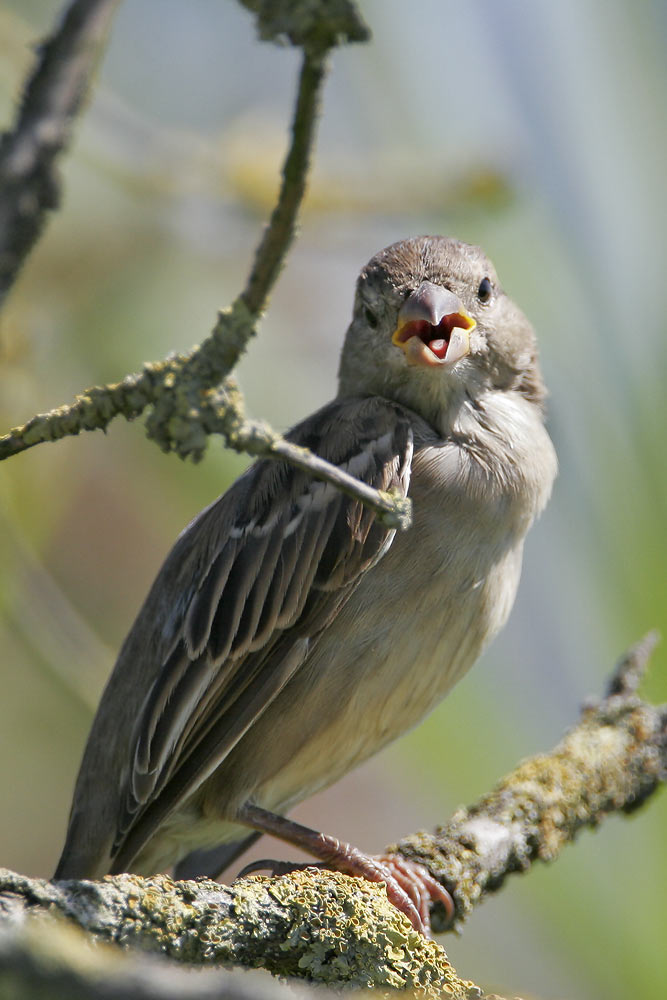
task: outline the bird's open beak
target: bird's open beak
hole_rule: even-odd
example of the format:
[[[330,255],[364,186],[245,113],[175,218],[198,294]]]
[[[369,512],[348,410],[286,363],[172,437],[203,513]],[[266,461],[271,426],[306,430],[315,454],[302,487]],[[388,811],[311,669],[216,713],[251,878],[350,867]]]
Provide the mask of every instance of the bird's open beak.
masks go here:
[[[470,352],[469,333],[476,325],[476,321],[466,312],[459,298],[446,288],[425,280],[405,301],[398,314],[398,325],[392,337],[392,343],[403,350],[409,364],[433,367],[440,366],[450,367]]]

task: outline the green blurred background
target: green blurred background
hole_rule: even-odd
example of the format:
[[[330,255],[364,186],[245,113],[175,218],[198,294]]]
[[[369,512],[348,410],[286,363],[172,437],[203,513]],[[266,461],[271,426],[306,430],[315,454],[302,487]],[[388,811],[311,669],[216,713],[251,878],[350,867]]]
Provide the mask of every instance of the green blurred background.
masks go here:
[[[333,395],[338,350],[350,314],[354,276],[371,254],[392,240],[426,231],[450,234],[486,247],[509,291],[536,323],[550,395],[550,426],[562,465],[552,503],[529,539],[523,580],[511,623],[480,664],[424,725],[365,767],[297,810],[300,818],[373,851],[417,827],[429,827],[480,794],[522,757],[550,747],[574,720],[584,696],[600,693],[617,655],[652,626],[667,632],[665,569],[667,522],[665,303],[667,10],[664,0],[412,0],[366,0],[361,6],[374,34],[374,43],[338,52],[326,93],[316,167],[300,234],[261,330],[239,369],[250,412],[283,429]],[[112,382],[148,361],[199,342],[242,284],[276,187],[298,62],[295,52],[258,43],[250,15],[231,1],[134,0],[120,9],[94,94],[63,169],[66,197],[8,302],[1,327],[0,416],[3,428],[66,401],[92,383]],[[214,441],[198,467],[160,454],[136,425],[116,422],[109,431],[34,449],[4,464],[0,475],[0,694],[0,864],[36,875],[50,875],[61,847],[72,784],[94,705],[121,641],[165,553],[184,524],[227,485],[245,464]],[[515,879],[474,914],[462,937],[443,940],[459,972],[501,992],[578,1000],[663,997],[666,978],[667,796],[663,793],[629,820],[612,819],[597,833],[588,833],[555,864]],[[62,5],[54,0],[5,0],[0,9],[0,112],[9,123],[35,41],[47,33]],[[667,699],[664,646],[643,689],[652,699]]]

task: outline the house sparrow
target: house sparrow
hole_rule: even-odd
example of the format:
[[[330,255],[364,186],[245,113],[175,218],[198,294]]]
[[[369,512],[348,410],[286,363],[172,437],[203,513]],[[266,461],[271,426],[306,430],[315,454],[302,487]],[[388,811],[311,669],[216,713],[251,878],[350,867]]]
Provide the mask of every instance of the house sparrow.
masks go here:
[[[358,501],[282,461],[259,460],[184,530],[164,564],[124,644],[97,711],[79,772],[65,845],[55,878],[92,877],[128,870],[148,874],[176,865],[176,874],[212,874],[234,858],[263,831],[304,848],[334,868],[386,883],[389,896],[421,931],[427,928],[429,901],[449,899],[427,870],[394,857],[373,858],[283,817],[294,804],[333,782],[415,724],[444,697],[508,618],[519,579],[524,536],[549,497],[556,470],[556,456],[543,423],[544,390],[532,326],[501,288],[492,264],[479,248],[443,237],[418,237],[393,244],[373,257],[358,278],[353,316],[342,350],[337,398],[293,428],[288,437],[379,490],[398,489],[413,500],[414,524],[406,533],[387,529]]]

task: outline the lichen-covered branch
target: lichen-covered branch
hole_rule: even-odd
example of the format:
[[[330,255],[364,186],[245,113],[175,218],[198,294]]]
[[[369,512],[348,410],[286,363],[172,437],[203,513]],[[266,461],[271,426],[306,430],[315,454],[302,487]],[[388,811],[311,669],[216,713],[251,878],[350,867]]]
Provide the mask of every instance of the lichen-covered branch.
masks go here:
[[[146,432],[164,451],[175,451],[182,457],[201,459],[210,433],[221,433],[233,447],[240,449],[257,438],[253,428],[244,424],[241,396],[236,388],[231,393],[225,381],[239,359],[254,331],[293,237],[297,213],[303,197],[314,137],[318,104],[325,73],[325,54],[305,51],[292,129],[292,142],[287,155],[278,202],[258,248],[246,286],[231,308],[220,312],[213,331],[205,341],[186,355],[173,355],[165,361],[146,364],[141,373],[129,375],[121,383],[88,389],[71,404],[37,416],[0,439],[0,458],[8,457],[42,442],[55,440],[84,430],[105,429],[116,415],[132,420],[150,406]]]
[[[635,692],[658,637],[651,633],[621,660],[602,701],[585,706],[580,720],[551,753],[535,756],[522,763],[474,806],[460,810],[434,834],[416,833],[391,848],[426,865],[451,893],[456,905],[456,923],[461,923],[487,894],[498,891],[509,874],[525,871],[536,861],[553,861],[584,826],[596,827],[612,812],[628,813],[639,807],[667,779],[667,706],[654,706],[640,700]],[[433,913],[434,929],[438,930],[438,913]]]
[[[220,312],[211,335],[187,355],[173,355],[164,361],[145,364],[142,372],[129,375],[118,384],[89,388],[72,403],[38,415],[0,438],[0,461],[35,445],[90,430],[105,429],[117,415],[132,420],[149,410],[146,422],[147,434],[164,450],[197,460],[203,456],[210,434],[219,434],[233,449],[259,457],[286,459],[369,505],[389,527],[404,529],[410,524],[410,501],[371,489],[303,448],[296,447],[263,423],[245,419],[242,396],[230,376],[255,329],[294,237],[297,216],[305,191],[329,49],[342,42],[364,40],[368,32],[350,1],[278,4],[246,3],[257,12],[261,36],[277,40],[285,36],[304,50],[291,133],[291,143],[285,161],[277,204],[260,242],[246,285],[231,307]]]
[[[257,250],[254,263],[241,298],[253,316],[259,315],[265,306],[269,292],[276,280],[283,265],[286,254],[294,238],[297,214],[305,193],[310,159],[314,141],[314,136],[326,66],[327,49],[313,51],[306,50],[303,62],[292,129],[292,141],[283,169],[282,182],[277,204]]]
[[[264,972],[228,969],[192,969],[158,956],[128,952],[120,953],[117,948],[94,943],[79,929],[61,922],[34,919],[17,926],[0,928],[0,996],[5,1000],[144,1000],[325,1000],[331,994],[321,987],[299,983],[284,983]],[[361,996],[356,992],[349,1000]]]
[[[353,0],[284,0],[240,0],[241,4],[253,12],[256,17],[259,36],[264,40],[280,43],[284,40],[297,47],[314,50],[320,50],[346,43],[363,42],[369,40],[370,34]]]
[[[56,160],[69,144],[73,122],[83,104],[106,39],[115,10],[121,0],[73,0],[58,27],[41,47],[35,69],[27,83],[13,129],[4,133],[0,139],[0,305],[12,285],[26,257],[42,231],[48,211],[59,207],[60,184],[56,169]]]
[[[385,989],[409,989],[425,997],[440,997],[444,991],[457,1000],[482,996],[481,991],[459,979],[440,946],[420,936],[388,902],[383,887],[330,872],[299,872],[276,879],[256,877],[241,879],[229,888],[203,878],[195,882],[173,882],[167,877],[112,876],[99,882],[78,881],[51,883],[22,877],[0,869],[0,915],[13,925],[38,912],[64,916],[86,931],[93,940],[162,953],[175,961],[203,966],[229,966],[266,969],[277,975],[309,980],[325,985]]]
[[[147,878],[125,875],[102,880],[51,883],[0,870],[0,922],[21,922],[28,913],[60,913],[98,940],[157,951],[183,962],[264,968],[281,975],[304,978],[327,984],[411,989],[421,995],[481,996],[480,990],[456,976],[442,947],[421,937],[388,901],[383,886],[331,872],[309,869],[277,878],[251,876],[226,887],[205,879],[194,882],[175,882],[163,875]],[[667,706],[655,707],[637,698],[636,689],[656,638],[650,635],[620,662],[602,702],[585,706],[580,720],[553,751],[522,763],[474,807],[460,811],[434,835],[414,834],[392,849],[425,863],[454,896],[459,923],[489,893],[497,891],[509,873],[527,870],[535,860],[552,861],[584,826],[597,826],[612,812],[628,813],[644,802],[667,776]]]
[[[359,499],[373,510],[387,527],[403,530],[411,524],[411,503],[409,498],[374,489],[304,448],[294,444],[273,430],[266,423],[245,419],[242,396],[234,380],[228,376],[222,385],[203,394],[197,401],[191,400],[191,413],[196,406],[196,418],[189,419],[180,412],[189,406],[188,382],[183,376],[183,364],[188,360],[176,355],[165,362],[146,365],[142,373],[128,376],[119,383],[104,387],[94,387],[77,397],[74,404],[35,416],[25,425],[0,440],[0,460],[43,441],[51,441],[86,430],[103,429],[120,413],[129,421],[139,416],[151,402],[160,413],[163,401],[168,412],[153,422],[153,434],[165,450],[177,450],[181,456],[201,457],[209,434],[221,434],[231,448],[258,458],[284,459],[311,473],[314,477],[329,482],[345,493]],[[160,392],[163,386],[175,394],[176,407]]]

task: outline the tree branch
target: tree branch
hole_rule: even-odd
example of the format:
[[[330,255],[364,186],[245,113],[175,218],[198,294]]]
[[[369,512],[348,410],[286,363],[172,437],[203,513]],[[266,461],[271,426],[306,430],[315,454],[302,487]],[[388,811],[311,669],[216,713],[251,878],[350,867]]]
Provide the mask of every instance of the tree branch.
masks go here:
[[[41,47],[36,67],[26,86],[13,130],[5,132],[0,139],[0,306],[14,281],[25,259],[42,232],[48,211],[58,208],[60,197],[60,183],[56,169],[56,161],[70,141],[73,122],[84,102],[108,34],[113,16],[120,0],[74,0],[67,10],[59,27]]]
[[[96,882],[71,880],[57,883],[28,879],[5,870],[0,872],[0,913],[14,923],[30,912],[60,913],[98,940],[161,952],[176,960],[205,965],[261,966],[274,973],[335,985],[412,989],[421,995],[481,996],[479,989],[457,977],[440,945],[422,938],[388,901],[383,886],[328,871],[310,869],[277,878],[251,876],[226,887],[206,879],[177,883],[166,877],[115,876]],[[510,873],[527,870],[535,861],[552,861],[584,826],[598,826],[611,812],[630,813],[647,800],[667,776],[667,706],[655,707],[637,698],[636,688],[656,639],[650,635],[621,661],[601,702],[585,706],[579,721],[552,752],[524,761],[473,807],[459,811],[434,835],[417,833],[390,849],[426,864],[454,896],[459,924],[486,895],[499,889]],[[433,909],[434,927],[440,915]]]
[[[418,934],[388,902],[383,887],[335,873],[306,871],[271,879],[260,877],[240,879],[230,888],[203,878],[194,882],[174,882],[164,875],[148,878],[126,875],[109,877],[100,882],[76,881],[53,883],[31,879],[0,869],[0,910],[11,923],[21,922],[27,914],[43,913],[60,914],[86,931],[92,940],[161,953],[178,962],[207,966],[231,965],[246,968],[262,967],[275,974],[335,986],[413,989],[426,996],[439,997],[446,988],[456,998],[468,996],[468,988],[455,973],[441,947]]]
[[[667,706],[656,707],[640,700],[635,693],[658,637],[652,632],[625,655],[618,665],[602,701],[585,704],[580,720],[551,753],[536,756],[522,763],[474,806],[460,810],[433,835],[420,832],[404,839],[390,849],[425,864],[452,894],[456,908],[455,924],[460,924],[487,894],[498,891],[509,874],[526,871],[536,861],[553,861],[585,826],[596,827],[612,812],[630,813],[639,807],[667,779]],[[434,912],[434,929],[442,928],[443,913]]]
[[[0,997],[24,1000],[169,1000],[324,1000],[330,993],[317,986],[282,982],[261,970],[190,969],[156,955],[121,953],[115,948],[94,943],[79,929],[60,921],[29,920],[20,925],[0,928]]]
[[[0,459],[11,457],[35,445],[90,430],[105,429],[117,415],[131,421],[152,407],[146,421],[147,434],[165,451],[200,460],[211,434],[220,434],[231,448],[254,456],[286,460],[327,481],[371,507],[388,527],[403,529],[410,525],[410,500],[372,489],[303,448],[298,448],[262,423],[245,419],[242,396],[230,374],[251,339],[294,237],[297,216],[305,191],[329,49],[343,41],[365,40],[368,33],[349,0],[326,3],[322,0],[319,5],[277,4],[245,3],[257,11],[261,36],[277,40],[284,35],[304,49],[291,133],[292,139],[282,171],[282,182],[277,204],[260,242],[245,287],[229,309],[220,312],[210,337],[187,355],[173,355],[164,361],[145,364],[142,372],[129,375],[118,384],[92,387],[75,398],[75,402],[35,416],[0,439]]]
[[[312,51],[306,49],[302,67],[292,128],[292,142],[283,167],[281,187],[277,203],[256,253],[255,261],[241,298],[251,314],[256,317],[264,310],[270,291],[276,281],[294,237],[296,218],[305,193],[307,176],[314,140],[315,126],[319,113],[321,93],[327,67],[327,49]]]

